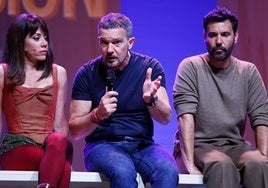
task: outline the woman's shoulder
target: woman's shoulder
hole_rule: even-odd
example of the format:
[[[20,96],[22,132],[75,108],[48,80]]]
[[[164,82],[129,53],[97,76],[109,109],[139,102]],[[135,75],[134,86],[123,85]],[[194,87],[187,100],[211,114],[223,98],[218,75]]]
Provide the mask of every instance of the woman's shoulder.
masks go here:
[[[66,72],[66,69],[62,66],[57,64],[53,64],[53,67],[56,68],[57,72]]]
[[[0,89],[2,90],[4,83],[4,77],[5,71],[7,67],[7,64],[3,63],[0,63]]]
[[[5,71],[7,70],[7,64],[5,63],[0,63],[0,75],[3,76]]]
[[[62,83],[66,82],[67,80],[67,74],[66,69],[62,66],[57,64],[53,64],[53,67],[54,71],[57,71],[57,77],[59,82]]]
[[[66,75],[67,74],[66,69],[62,66],[57,64],[53,64],[53,67],[54,71],[58,71],[57,72],[58,77],[61,77]]]
[[[5,63],[0,63],[0,67],[1,71],[5,71],[7,69],[8,65]]]

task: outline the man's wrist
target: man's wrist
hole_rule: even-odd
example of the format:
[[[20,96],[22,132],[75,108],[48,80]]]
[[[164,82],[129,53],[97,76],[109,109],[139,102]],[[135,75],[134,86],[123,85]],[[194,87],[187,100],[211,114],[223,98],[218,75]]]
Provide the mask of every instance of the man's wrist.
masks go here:
[[[102,120],[99,116],[97,112],[98,108],[95,108],[95,109],[91,111],[90,116],[90,121],[93,123],[98,125],[99,124],[103,121]]]
[[[146,102],[144,101],[147,107],[148,106],[156,106],[158,102],[158,97],[159,96],[155,95],[151,98],[151,101],[150,102]]]

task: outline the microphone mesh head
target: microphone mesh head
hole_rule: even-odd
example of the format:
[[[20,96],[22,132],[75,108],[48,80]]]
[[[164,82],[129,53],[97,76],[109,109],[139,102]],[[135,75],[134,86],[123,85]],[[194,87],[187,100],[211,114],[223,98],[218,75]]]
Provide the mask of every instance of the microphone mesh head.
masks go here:
[[[114,82],[116,78],[114,70],[110,69],[107,69],[106,74],[107,89],[108,91],[112,91],[114,90],[113,86],[114,88]]]
[[[111,69],[107,69],[106,75],[106,79],[111,80],[115,79],[116,78],[115,73],[115,71]]]

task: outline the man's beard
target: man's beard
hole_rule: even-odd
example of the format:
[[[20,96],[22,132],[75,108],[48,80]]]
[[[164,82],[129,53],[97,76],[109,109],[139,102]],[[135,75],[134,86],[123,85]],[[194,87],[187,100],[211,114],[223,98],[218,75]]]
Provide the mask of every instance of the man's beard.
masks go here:
[[[229,58],[232,52],[234,47],[234,42],[230,47],[230,48],[221,47],[217,47],[217,46],[210,48],[207,44],[207,49],[209,54],[214,60],[219,61],[224,61]],[[217,52],[217,50],[221,50],[223,52],[219,53]]]

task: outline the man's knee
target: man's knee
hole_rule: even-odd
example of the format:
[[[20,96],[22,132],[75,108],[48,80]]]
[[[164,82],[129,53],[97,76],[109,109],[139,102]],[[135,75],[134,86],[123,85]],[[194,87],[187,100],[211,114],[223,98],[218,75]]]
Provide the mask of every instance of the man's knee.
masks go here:
[[[169,174],[171,176],[177,176],[179,172],[178,173],[178,168],[175,162],[176,161],[172,162],[174,161],[166,161],[165,163],[164,161],[160,167],[158,167],[158,170],[166,174]]]
[[[237,175],[238,171],[238,170],[234,163],[230,160],[220,160],[216,161],[213,161],[205,164],[204,169],[204,173],[207,173],[209,171],[217,174],[236,173]]]
[[[261,170],[262,171],[261,169],[265,168],[267,172],[268,168],[268,161],[258,160],[250,160],[252,161],[248,161],[243,165],[245,166],[245,170],[249,171],[250,172],[256,172]]]

